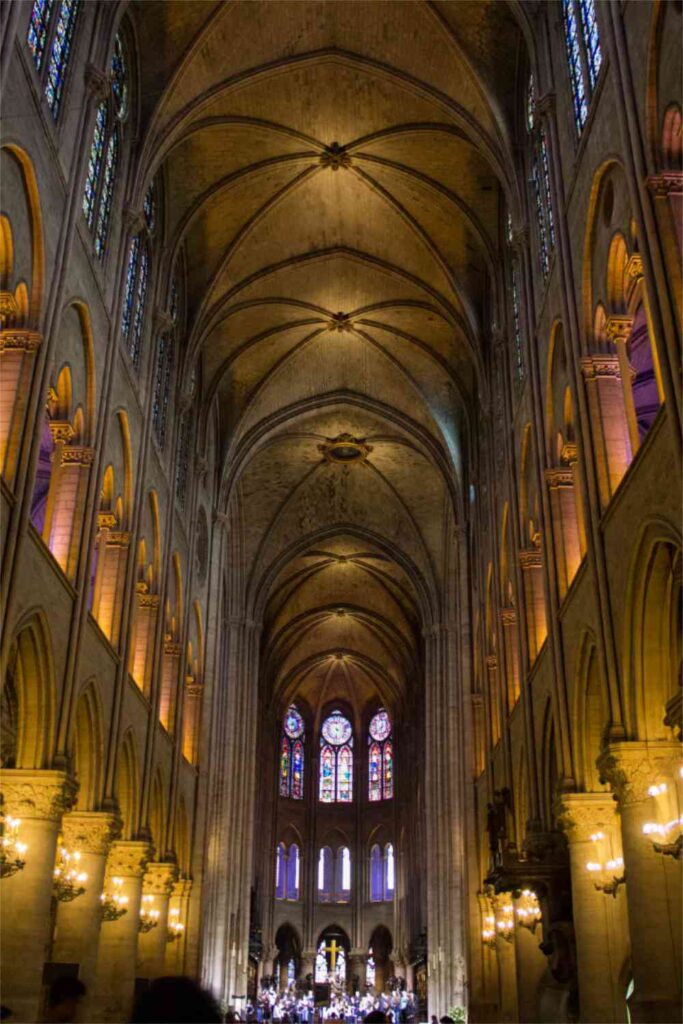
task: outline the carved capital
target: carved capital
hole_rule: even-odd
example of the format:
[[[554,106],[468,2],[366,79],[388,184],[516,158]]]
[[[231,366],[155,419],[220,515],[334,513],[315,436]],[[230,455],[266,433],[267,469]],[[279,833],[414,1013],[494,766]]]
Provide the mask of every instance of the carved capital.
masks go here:
[[[53,770],[0,769],[0,788],[3,798],[4,812],[21,819],[59,820],[74,804],[78,789],[77,783],[64,772]]]
[[[112,843],[120,833],[122,821],[115,815],[105,812],[71,812],[62,818],[62,829],[65,845],[71,849],[78,849],[84,852],[106,856]]]
[[[516,609],[509,607],[507,608],[503,608],[500,613],[501,621],[504,626],[513,626],[517,624],[517,616]]]
[[[681,762],[681,744],[663,743],[621,742],[611,744],[598,759],[597,763],[601,779],[609,784],[621,807],[633,805],[649,799],[648,789],[663,776],[674,776]]]
[[[683,190],[683,174],[679,171],[666,171],[659,174],[650,176],[647,180],[648,186],[652,194],[657,198],[667,198],[671,194],[680,194]]]
[[[117,518],[112,512],[99,512],[97,515],[98,530],[112,530],[117,524]]]
[[[158,608],[160,601],[160,597],[158,594],[138,593],[138,604],[140,608]]]
[[[29,352],[34,352],[39,348],[43,338],[41,333],[27,329],[21,329],[9,328],[0,330],[0,352],[7,350],[17,350]]]
[[[84,466],[90,466],[94,460],[95,452],[94,448],[86,446],[68,446],[63,449],[62,456],[62,465],[70,464]]]
[[[130,544],[130,533],[127,531],[119,531],[113,532],[113,531],[108,534],[107,542],[109,546],[115,546],[123,548],[128,548]]]
[[[523,570],[527,571],[542,568],[542,554],[537,548],[528,548],[520,550],[519,555],[520,565]]]
[[[561,451],[561,462],[570,466],[578,461],[578,448],[576,442],[565,442]]]
[[[176,864],[172,863],[150,862],[147,866],[143,881],[143,893],[164,896],[169,896],[173,893],[174,885],[178,876],[178,868]]]
[[[547,483],[551,489],[563,487],[572,487],[574,483],[572,471],[566,467],[556,467],[545,470],[545,478]]]
[[[635,281],[640,279],[644,276],[643,263],[641,253],[633,253],[629,258],[626,265],[626,273],[629,278]]]
[[[198,698],[202,696],[204,687],[202,682],[199,681],[190,675],[185,676],[185,691],[187,695],[194,698]]]
[[[19,311],[19,307],[15,295],[10,291],[0,290],[0,321],[4,322],[6,318],[16,316]]]
[[[627,315],[612,315],[606,321],[605,328],[607,337],[612,343],[616,344],[627,341],[632,330],[633,318]]]
[[[595,354],[581,358],[580,363],[582,372],[585,379],[588,380],[605,377],[621,378],[620,366],[617,357],[603,354]]]
[[[60,443],[66,445],[73,439],[75,432],[73,426],[67,421],[49,420],[49,428],[55,445]]]
[[[487,656],[485,660],[486,666],[489,671],[497,671],[498,661],[496,654],[492,654]]]
[[[109,93],[109,81],[106,73],[92,63],[88,63],[85,68],[84,75],[86,90],[93,99],[95,103],[99,103],[106,99]]]
[[[569,843],[586,842],[597,832],[610,829],[616,822],[616,805],[610,794],[590,793],[567,793],[561,795],[556,808],[558,824],[565,834]]]
[[[511,243],[514,251],[518,254],[522,254],[529,246],[529,233],[528,228],[524,227],[513,230]]]
[[[188,878],[179,878],[174,882],[172,894],[174,898],[184,899],[188,899],[191,893],[192,887],[192,880]]]
[[[149,860],[153,852],[150,844],[144,841],[131,841],[119,840],[112,843],[107,862],[107,877],[123,877],[134,878],[143,877]]]

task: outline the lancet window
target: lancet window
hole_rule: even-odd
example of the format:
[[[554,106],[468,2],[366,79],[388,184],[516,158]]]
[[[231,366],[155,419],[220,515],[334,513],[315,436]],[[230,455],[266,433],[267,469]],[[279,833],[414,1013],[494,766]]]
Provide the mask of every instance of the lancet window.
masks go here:
[[[120,33],[116,37],[111,61],[109,94],[97,107],[95,121],[82,204],[83,213],[93,236],[93,242],[96,255],[102,259],[106,248],[121,142],[121,126],[127,115],[128,97],[128,79],[127,62],[123,40]]]
[[[150,264],[149,245],[155,224],[155,206],[156,202],[153,182],[146,193],[143,207],[145,227],[133,237],[129,251],[126,281],[121,318],[121,332],[128,349],[133,365],[138,368],[144,323],[145,308]]]
[[[531,179],[536,216],[539,248],[539,258],[544,279],[549,274],[550,260],[555,244],[555,237],[550,188],[549,165],[545,129],[537,115],[534,77],[530,75],[528,84],[526,121],[531,140]]]
[[[392,901],[394,897],[395,883],[395,861],[393,844],[387,843],[383,848],[378,844],[373,845],[370,852],[370,902]]]
[[[386,710],[380,709],[373,717],[370,723],[368,736],[369,752],[368,772],[369,800],[374,802],[393,798],[394,792],[394,758],[391,721]]]
[[[288,849],[284,843],[279,843],[276,849],[275,880],[275,899],[299,900],[300,888],[300,867],[301,859],[298,845],[294,842]]]
[[[579,135],[587,120],[590,103],[597,81],[602,62],[602,55],[594,0],[562,0],[565,40],[572,90],[575,121]]]
[[[303,719],[297,708],[293,704],[287,711],[284,717],[281,737],[279,771],[279,793],[281,797],[303,800],[304,770],[304,751],[305,727]]]
[[[172,336],[169,332],[165,332],[158,338],[154,383],[152,416],[155,435],[160,448],[165,448],[168,417],[168,409],[171,391],[174,362],[174,344]]]
[[[352,884],[352,865],[350,849],[346,846],[339,847],[335,854],[328,845],[320,849],[318,857],[317,880],[318,901],[325,902],[346,903],[350,901]]]
[[[351,803],[353,798],[353,731],[350,721],[339,711],[333,711],[324,721],[321,732],[320,749],[319,800],[324,803]]]
[[[37,70],[41,75],[44,93],[53,118],[58,118],[66,79],[80,5],[80,0],[63,0],[58,5],[51,0],[33,0],[27,35],[27,42]]]

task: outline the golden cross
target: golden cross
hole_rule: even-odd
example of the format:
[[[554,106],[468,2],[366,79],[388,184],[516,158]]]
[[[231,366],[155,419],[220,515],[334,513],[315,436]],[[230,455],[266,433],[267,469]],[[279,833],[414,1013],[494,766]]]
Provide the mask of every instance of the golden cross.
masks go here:
[[[329,946],[325,946],[325,952],[330,954],[331,962],[331,970],[334,972],[338,955],[345,950],[343,947],[337,944],[335,939],[332,940]]]

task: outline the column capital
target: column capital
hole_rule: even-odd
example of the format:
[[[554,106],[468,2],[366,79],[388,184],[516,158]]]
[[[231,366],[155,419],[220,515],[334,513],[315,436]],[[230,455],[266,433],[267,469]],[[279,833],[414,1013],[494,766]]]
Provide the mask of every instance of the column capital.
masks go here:
[[[117,524],[117,519],[115,514],[110,512],[105,511],[97,513],[97,520],[98,530],[106,530],[111,531]]]
[[[516,625],[517,621],[517,613],[515,607],[506,607],[500,610],[500,615],[501,621],[504,626]]]
[[[189,898],[192,888],[192,879],[182,877],[174,880],[172,895],[177,898]]]
[[[143,880],[143,894],[165,895],[170,896],[173,892],[178,875],[178,868],[176,864],[171,862],[151,862],[147,864]]]
[[[48,426],[55,444],[61,443],[66,445],[73,439],[75,432],[73,427],[68,421],[56,420],[49,420]]]
[[[75,464],[85,466],[90,466],[93,462],[95,454],[95,448],[87,446],[77,446],[69,445],[64,448],[62,454],[62,465]]]
[[[152,853],[152,848],[148,842],[135,840],[131,841],[123,840],[117,840],[112,844],[107,863],[107,873],[109,877],[116,876],[135,878],[143,876]]]
[[[59,820],[74,804],[79,785],[65,772],[53,770],[0,769],[0,789],[3,794],[5,812],[22,819]]]
[[[617,807],[612,795],[608,793],[566,793],[561,795],[557,805],[557,819],[559,827],[564,831],[569,844],[589,841],[592,835],[601,830],[611,828],[616,822]]]
[[[679,743],[626,741],[610,744],[598,759],[597,763],[601,778],[608,782],[621,807],[640,803],[650,798],[649,789],[663,776],[673,776],[680,765],[682,757],[681,748]]]
[[[525,549],[521,549],[519,553],[520,566],[524,570],[538,569],[542,568],[542,554],[540,550],[536,548],[529,548]]]
[[[127,531],[111,531],[108,535],[107,542],[109,546],[116,546],[124,548],[128,548],[130,545],[130,533]]]
[[[648,187],[653,195],[658,198],[666,198],[671,194],[680,194],[683,190],[683,174],[679,171],[665,171],[659,174],[649,176],[647,180]]]
[[[62,829],[65,845],[70,848],[77,848],[84,852],[94,854],[107,855],[112,843],[120,833],[122,823],[119,817],[107,812],[82,812],[74,811],[64,816],[62,820]]]
[[[126,233],[132,236],[136,235],[142,230],[145,225],[144,215],[142,211],[128,204],[122,212],[122,222]]]
[[[617,355],[601,354],[592,354],[581,358],[580,363],[582,372],[584,379],[589,380],[598,378],[611,377],[620,379],[621,375],[620,367]]]
[[[10,349],[32,352],[39,348],[43,339],[43,335],[37,331],[21,328],[9,328],[0,330],[0,352]],[[4,309],[0,309],[0,315],[4,315]]]
[[[578,461],[578,447],[576,443],[568,441],[564,443],[561,452],[561,460],[564,465],[571,466]]]
[[[550,489],[558,489],[562,487],[571,487],[574,483],[571,468],[564,466],[550,468],[545,470],[545,479]]]
[[[607,338],[614,344],[627,341],[631,333],[633,322],[633,318],[628,315],[611,315],[606,322],[605,327]]]

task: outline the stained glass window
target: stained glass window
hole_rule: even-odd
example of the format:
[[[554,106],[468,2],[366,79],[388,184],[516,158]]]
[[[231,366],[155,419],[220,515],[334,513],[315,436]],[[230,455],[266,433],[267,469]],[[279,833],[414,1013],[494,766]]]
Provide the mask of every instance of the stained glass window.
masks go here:
[[[82,204],[85,218],[94,235],[94,250],[101,259],[106,248],[119,156],[120,139],[119,141],[120,122],[125,117],[128,84],[123,42],[119,33],[116,38],[110,68],[110,96],[98,105],[95,117],[95,123]]]
[[[366,963],[366,984],[374,988],[376,977],[376,967],[372,947],[370,947]]]
[[[180,508],[184,510],[186,503],[190,453],[192,442],[192,428],[193,422],[190,410],[183,413],[180,429],[176,460],[176,497]]]
[[[535,151],[532,160],[532,184],[533,190],[539,241],[539,253],[542,272],[544,277],[547,277],[549,270],[549,254],[542,194],[537,154]]]
[[[393,749],[391,739],[392,724],[388,714],[385,709],[380,709],[372,718],[369,728],[368,796],[370,801],[374,802],[393,797]]]
[[[379,845],[373,845],[370,857],[370,899],[374,902],[380,902],[383,898],[383,874],[382,853]]]
[[[156,220],[156,198],[155,193],[154,184],[152,181],[145,195],[143,202],[143,213],[147,227],[150,232],[154,231]]]
[[[535,108],[536,104],[535,95],[535,87],[533,75],[530,75],[529,78],[527,94],[527,127],[530,132],[533,131],[535,120]]]
[[[147,246],[143,245],[141,250],[134,321],[130,345],[130,354],[136,369],[139,362],[144,321],[144,315],[149,265],[149,254]]]
[[[315,968],[315,982],[327,982],[328,968],[325,949],[325,944],[324,940],[320,944],[316,955]]]
[[[539,259],[544,279],[548,275],[550,267],[550,259],[555,243],[550,187],[549,165],[545,130],[536,117],[536,108],[535,89],[533,75],[530,75],[527,98],[527,125],[531,138],[531,180],[538,232],[539,252]]]
[[[53,11],[53,0],[34,0],[32,7],[27,37],[27,41],[37,69],[40,70],[42,66],[46,45],[50,22]]]
[[[320,801],[328,803],[336,802],[351,803],[353,798],[353,740],[351,723],[340,711],[333,711],[322,724],[321,735],[319,797]]]
[[[292,844],[289,848],[287,864],[286,897],[289,900],[299,900],[299,894],[300,856],[297,844]]]
[[[167,332],[159,338],[157,349],[157,359],[154,383],[152,417],[155,433],[159,446],[163,449],[165,445],[166,434],[174,358],[173,341]]]
[[[384,899],[388,901],[393,900],[395,885],[395,866],[393,845],[390,843],[385,846],[384,855]]]
[[[602,62],[602,55],[594,0],[562,0],[566,46],[572,90],[576,126],[579,134],[583,128],[587,119],[590,100],[595,89]]]
[[[78,0],[62,0],[52,43],[44,91],[52,114],[55,119],[58,117],[75,27],[79,4]]]
[[[129,336],[132,318],[139,257],[140,241],[139,235],[136,235],[132,240],[130,245],[125,288],[121,320],[121,331],[125,339]]]
[[[333,879],[332,850],[327,846],[321,848],[319,852],[317,880],[318,899],[322,902],[327,902],[331,901],[333,892]]]
[[[546,136],[544,127],[540,133],[540,146],[542,173],[545,197],[545,209],[548,226],[548,231],[551,249],[555,248],[555,235],[551,196],[548,154]]]
[[[304,771],[304,734],[305,728],[303,719],[297,708],[293,705],[288,708],[284,718],[283,729],[281,737],[279,783],[279,792],[281,797],[289,797],[299,800],[303,799]]]
[[[292,986],[296,979],[296,965],[294,959],[289,959],[287,966],[287,978],[288,986]]]
[[[517,267],[515,263],[512,269],[512,300],[513,330],[515,350],[515,369],[517,380],[519,383],[524,375],[524,368],[522,348],[520,311],[518,286],[517,279]]]
[[[276,849],[275,893],[275,899],[283,899],[285,895],[286,875],[286,849],[283,843],[279,843]]]

